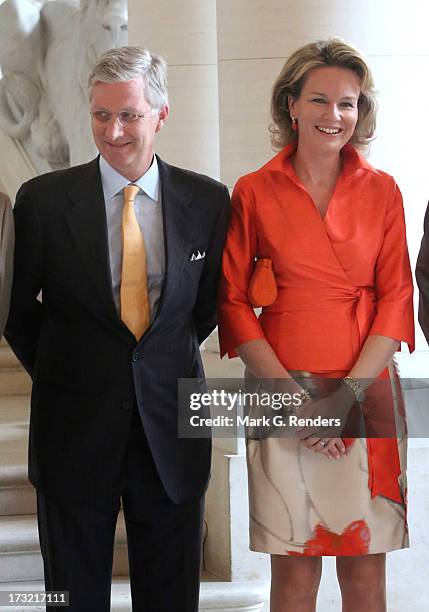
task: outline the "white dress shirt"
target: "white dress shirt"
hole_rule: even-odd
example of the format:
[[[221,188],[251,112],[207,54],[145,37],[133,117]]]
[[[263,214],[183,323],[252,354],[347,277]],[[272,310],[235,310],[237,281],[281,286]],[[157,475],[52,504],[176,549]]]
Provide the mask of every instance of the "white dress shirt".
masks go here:
[[[151,319],[155,317],[161,292],[165,271],[165,259],[163,221],[158,164],[155,155],[151,166],[143,176],[132,184],[139,185],[140,191],[135,198],[134,205],[137,219],[144,238],[147,258],[148,289]],[[114,169],[100,156],[99,164],[106,209],[110,265],[114,300],[120,316],[120,291],[123,247],[122,232],[123,188],[131,183]]]

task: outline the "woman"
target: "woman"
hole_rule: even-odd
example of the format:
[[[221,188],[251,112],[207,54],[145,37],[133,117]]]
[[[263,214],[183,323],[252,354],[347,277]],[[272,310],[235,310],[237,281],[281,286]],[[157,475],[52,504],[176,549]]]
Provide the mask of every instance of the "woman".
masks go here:
[[[372,167],[358,151],[367,148],[375,129],[375,103],[371,73],[360,53],[341,40],[333,39],[303,46],[288,59],[275,83],[272,98],[272,144],[281,151],[259,170],[239,179],[232,197],[233,210],[224,256],[219,323],[221,355],[240,356],[253,377],[285,380],[293,391],[304,391],[298,381],[313,373],[319,382],[331,378],[341,379],[334,392],[325,400],[303,393],[299,415],[331,415],[339,406],[345,415],[366,396],[363,410],[377,419],[374,385],[366,391],[372,378],[388,384],[390,411],[394,401],[391,390],[398,387],[391,359],[403,340],[414,350],[412,283],[406,241],[401,194],[392,177]],[[335,555],[344,611],[385,611],[385,552],[408,546],[405,468],[406,439],[394,436],[348,440],[306,428],[292,438],[248,439],[247,444],[249,479],[251,549],[272,554],[271,611],[276,612],[315,611],[323,555]],[[254,284],[255,258],[270,262],[275,276],[276,293],[257,319],[249,299],[249,285]],[[366,420],[366,433],[378,427]]]
[[[13,218],[9,200],[6,195],[0,193],[0,338],[1,338],[7,318],[9,310],[9,305],[12,277],[12,263],[13,255],[14,233]]]

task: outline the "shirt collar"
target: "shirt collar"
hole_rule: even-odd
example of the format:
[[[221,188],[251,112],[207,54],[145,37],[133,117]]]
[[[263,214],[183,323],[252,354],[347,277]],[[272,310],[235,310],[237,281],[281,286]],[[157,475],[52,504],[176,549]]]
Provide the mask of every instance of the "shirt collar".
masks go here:
[[[380,174],[352,144],[348,143],[342,148],[343,166],[342,172],[343,176],[349,176],[362,169],[378,174]],[[260,170],[274,172],[279,171],[284,173],[292,178],[296,179],[296,175],[290,158],[296,150],[297,146],[297,140],[294,140],[285,147],[274,157],[265,164]]]
[[[101,155],[99,161],[99,165],[103,190],[105,202],[122,191],[124,187],[131,183],[130,181],[117,172]],[[148,197],[157,202],[159,201],[159,170],[156,156],[155,154],[151,165],[144,175],[134,182]]]

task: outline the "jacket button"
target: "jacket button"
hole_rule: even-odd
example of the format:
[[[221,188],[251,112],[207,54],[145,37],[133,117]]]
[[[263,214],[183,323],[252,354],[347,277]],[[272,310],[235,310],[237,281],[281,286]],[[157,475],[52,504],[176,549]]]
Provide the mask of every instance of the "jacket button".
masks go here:
[[[124,401],[122,405],[123,409],[125,410],[129,410],[131,406],[131,402],[129,401]]]
[[[137,362],[139,360],[140,356],[140,354],[138,353],[134,353],[132,359],[133,362]]]

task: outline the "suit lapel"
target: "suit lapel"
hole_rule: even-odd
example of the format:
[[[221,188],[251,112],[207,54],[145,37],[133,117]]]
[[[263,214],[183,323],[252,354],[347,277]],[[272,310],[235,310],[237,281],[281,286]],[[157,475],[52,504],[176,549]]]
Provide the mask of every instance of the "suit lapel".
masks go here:
[[[100,313],[104,310],[107,315],[120,323],[113,298],[108,245],[106,213],[98,159],[97,158],[80,169],[78,180],[71,181],[68,187],[68,192],[73,204],[67,211],[69,227],[74,241],[76,251],[81,259],[82,267],[87,275],[96,298]]]
[[[179,170],[167,164],[157,157],[160,176],[161,194],[163,217],[165,253],[165,277],[157,314],[151,327],[145,336],[156,330],[161,321],[164,310],[174,297],[177,285],[180,281],[182,270],[188,254],[189,239],[193,228],[192,223],[190,207],[193,195],[189,185]]]
[[[98,157],[88,164],[80,168],[78,180],[70,181],[68,188],[68,194],[73,204],[67,211],[69,226],[76,249],[95,295],[100,312],[104,310],[105,314],[133,338],[132,334],[121,321],[117,313],[113,298],[109,257],[106,214]],[[157,157],[159,167],[163,218],[165,257],[165,276],[157,314],[150,328],[143,337],[144,339],[154,332],[162,322],[162,315],[167,305],[172,303],[188,253],[188,245],[193,229],[190,207],[193,195],[188,183],[179,170],[167,164]]]

